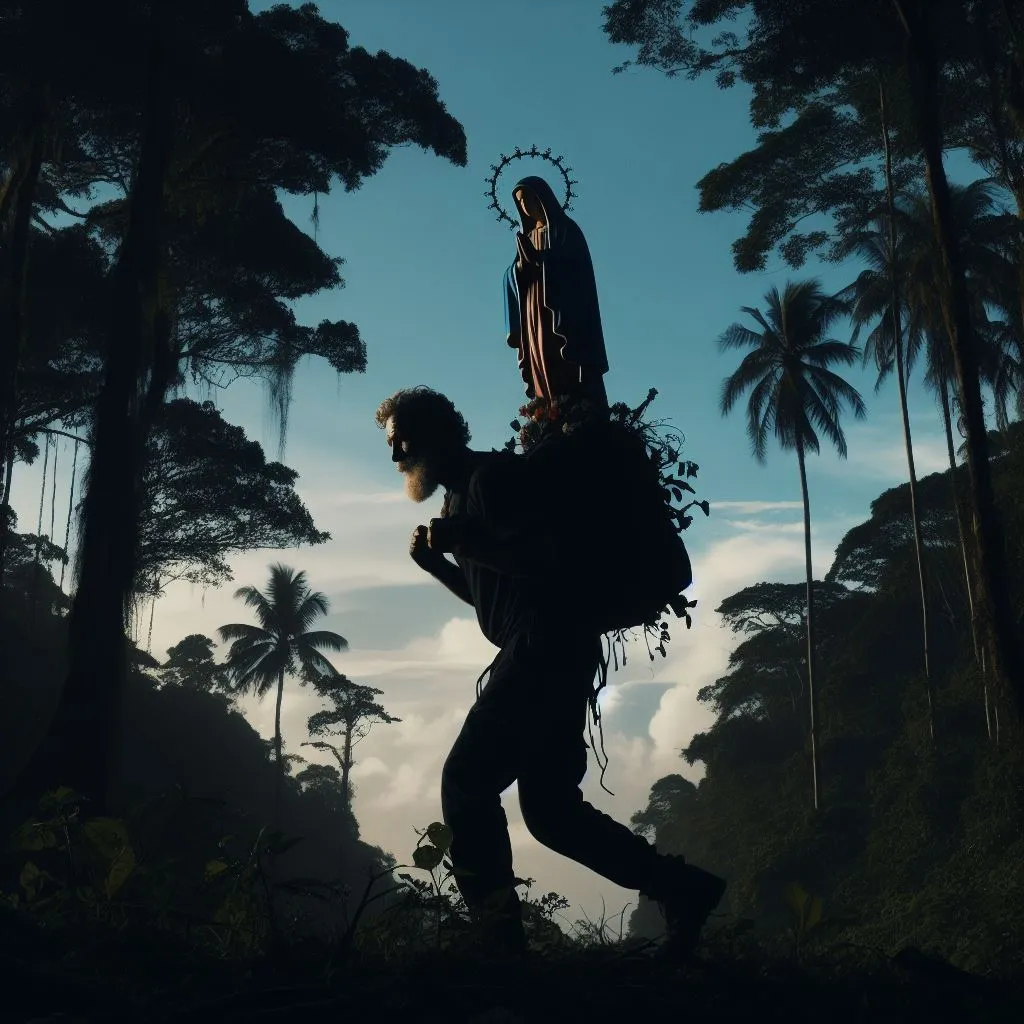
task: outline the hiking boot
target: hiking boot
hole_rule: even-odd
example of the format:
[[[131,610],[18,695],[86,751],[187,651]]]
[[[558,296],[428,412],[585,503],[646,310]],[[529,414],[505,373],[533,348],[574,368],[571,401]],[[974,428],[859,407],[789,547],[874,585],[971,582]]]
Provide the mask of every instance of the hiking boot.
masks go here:
[[[662,951],[675,958],[689,959],[696,949],[705,923],[724,895],[726,884],[724,879],[693,865],[687,864],[682,857],[666,856],[661,871],[661,878],[655,892],[647,894],[660,904],[666,923],[667,938]]]
[[[473,920],[472,931],[478,952],[486,956],[517,957],[526,954],[528,945],[522,915],[521,904],[513,889],[498,906],[481,906],[471,913]]]

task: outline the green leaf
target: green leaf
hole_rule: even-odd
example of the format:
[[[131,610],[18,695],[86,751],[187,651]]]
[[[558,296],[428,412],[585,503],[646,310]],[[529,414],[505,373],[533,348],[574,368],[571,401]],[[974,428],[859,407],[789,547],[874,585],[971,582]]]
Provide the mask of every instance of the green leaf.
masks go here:
[[[115,860],[120,854],[122,850],[129,846],[127,832],[124,822],[118,819],[110,818],[97,818],[87,821],[83,827],[83,834],[87,840],[100,855],[109,861]]]
[[[44,874],[34,862],[27,860],[19,875],[19,884],[24,891],[28,902],[32,902],[37,894],[38,887],[44,878]]]
[[[427,837],[432,844],[444,853],[450,849],[452,838],[452,834],[450,828],[442,822],[433,822],[427,828],[426,833]]]
[[[134,871],[136,864],[135,854],[131,846],[125,845],[111,865],[104,883],[105,896],[110,900],[124,884]]]
[[[804,917],[804,910],[809,897],[806,891],[797,883],[791,881],[784,889],[783,895],[786,902],[798,919],[803,921]]]
[[[206,881],[211,881],[227,870],[228,865],[223,859],[214,859],[207,862],[204,869],[204,877]]]
[[[413,854],[413,858],[415,866],[421,869],[430,871],[437,867],[441,862],[443,858],[443,854],[441,850],[431,845],[423,845],[414,850]]]
[[[85,885],[76,887],[75,894],[76,898],[83,904],[88,907],[95,907],[98,901],[95,889],[91,886]]]
[[[41,810],[60,810],[70,804],[77,802],[80,798],[70,787],[62,786],[46,794],[40,799],[39,806]]]
[[[804,923],[804,927],[805,931],[809,931],[815,927],[821,920],[822,914],[822,901],[820,897],[815,896],[810,899],[806,912],[806,917]]]
[[[15,833],[13,839],[14,849],[22,851],[36,851],[57,848],[58,840],[56,832],[44,824],[32,822],[28,822],[19,828]]]

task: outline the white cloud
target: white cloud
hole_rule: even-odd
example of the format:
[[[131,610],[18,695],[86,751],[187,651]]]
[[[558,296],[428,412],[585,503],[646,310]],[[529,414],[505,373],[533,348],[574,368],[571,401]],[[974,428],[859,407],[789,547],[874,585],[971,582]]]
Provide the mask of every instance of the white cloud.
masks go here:
[[[725,509],[738,515],[751,515],[774,511],[786,511],[802,509],[802,502],[798,501],[722,501],[716,500],[711,504],[716,511]]]
[[[381,505],[404,504],[409,500],[402,490],[382,491],[358,493],[345,493],[332,498],[333,504],[341,506],[348,505]]]
[[[901,423],[897,417],[878,417],[885,422],[854,425],[847,430],[848,458],[843,461],[831,454],[818,460],[823,472],[840,476],[853,475],[893,486],[906,480],[908,476],[907,458]],[[932,418],[914,417],[912,421],[912,435],[916,474],[920,477],[948,469],[948,459],[945,437],[932,426]]]
[[[352,767],[350,775],[353,780],[357,780],[383,774],[385,775],[390,774],[390,770],[387,766],[379,757],[370,757],[361,759]]]
[[[781,534],[798,534],[803,535],[804,525],[802,521],[795,521],[784,523],[767,522],[756,520],[744,520],[726,519],[722,521],[725,526],[739,531]]]

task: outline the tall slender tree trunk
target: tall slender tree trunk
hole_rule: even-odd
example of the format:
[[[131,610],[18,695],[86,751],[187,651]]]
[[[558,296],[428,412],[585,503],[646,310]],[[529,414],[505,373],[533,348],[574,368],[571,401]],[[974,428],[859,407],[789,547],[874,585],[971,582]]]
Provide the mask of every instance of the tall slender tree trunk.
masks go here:
[[[344,738],[342,769],[342,785],[346,810],[351,810],[350,773],[352,765],[352,734],[355,722],[350,720],[346,724]]]
[[[818,724],[818,709],[815,649],[815,623],[810,509],[805,462],[805,454],[802,440],[798,437],[797,450],[804,514],[807,617],[807,671],[810,714],[810,737],[813,805],[815,810],[820,810],[820,770]]]
[[[980,652],[977,625],[977,619],[973,595],[973,574],[971,569],[966,532],[964,526],[964,515],[956,476],[958,468],[952,429],[951,413],[947,382],[943,380],[939,389],[950,474],[951,491],[958,532],[958,538],[961,551],[970,620],[972,644],[975,658],[978,659]]]
[[[2,510],[1,514],[6,518],[10,505],[10,498],[15,454],[13,444],[8,452],[6,462],[4,468],[4,475],[2,501]]]
[[[69,672],[45,745],[25,770],[26,784],[68,785],[93,801],[90,809],[101,814],[106,811],[118,743],[120,706],[128,668],[125,632],[133,598],[139,509],[139,486],[146,439],[142,405],[158,327],[159,279],[163,256],[162,222],[164,189],[173,146],[173,110],[168,90],[167,53],[160,22],[161,4],[156,3],[148,70],[147,103],[137,171],[130,198],[128,225],[112,274],[112,307],[103,383],[96,408],[93,448],[83,509],[78,581],[69,624]]]
[[[908,467],[909,491],[915,553],[917,562],[921,608],[923,666],[927,708],[930,741],[935,742],[934,690],[930,664],[930,641],[927,575],[921,533],[920,517],[917,499],[917,480],[906,389],[906,379],[899,286],[897,278],[897,245],[895,221],[896,217],[892,170],[892,156],[884,80],[879,76],[879,100],[883,139],[888,230],[890,303],[899,399]]]
[[[26,338],[25,298],[31,219],[37,185],[41,173],[48,104],[45,84],[40,82],[33,86],[27,98],[20,136],[16,141],[13,164],[0,196],[0,246],[0,283],[2,328],[0,332],[0,467],[4,472],[3,493],[9,495],[9,478],[13,463],[18,373]],[[5,498],[0,517],[0,580],[3,575],[8,543],[8,502]]]
[[[283,745],[281,727],[281,715],[284,689],[285,675],[283,668],[279,674],[277,689],[275,713],[275,733],[274,737],[277,768],[274,803],[274,830],[281,831],[283,796],[285,773],[285,764],[283,758]]]
[[[943,136],[939,96],[939,69],[925,3],[920,0],[892,0],[907,33],[907,68],[932,205],[935,233],[941,255],[943,276],[942,309],[951,342],[961,408],[966,424],[974,557],[977,574],[976,600],[981,634],[998,692],[1006,693],[1014,703],[1018,726],[1024,726],[1024,664],[1011,601],[1002,531],[994,494],[979,376],[980,359],[971,320],[970,302],[958,240],[955,234],[950,190],[943,163]]]
[[[977,618],[973,596],[973,574],[971,570],[967,541],[963,519],[963,513],[956,476],[958,468],[956,458],[947,381],[943,377],[939,390],[949,466],[952,497],[964,572],[965,587],[967,595],[973,654],[982,674],[983,699],[988,737],[993,741],[990,694],[989,690],[984,652],[979,646]]]

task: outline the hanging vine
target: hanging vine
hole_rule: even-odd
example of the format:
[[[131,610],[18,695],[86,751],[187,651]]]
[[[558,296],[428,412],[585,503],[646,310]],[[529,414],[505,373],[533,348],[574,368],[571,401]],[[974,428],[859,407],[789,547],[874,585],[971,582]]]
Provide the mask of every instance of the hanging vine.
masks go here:
[[[52,544],[54,540],[55,530],[55,514],[56,488],[58,461],[58,456],[59,452],[57,439],[53,438],[54,450],[51,485],[51,511],[50,528],[48,538]]]
[[[45,441],[44,460],[35,546],[32,580],[31,618],[34,625],[36,615],[39,584],[39,570],[41,550],[41,537],[42,533],[45,495],[51,438],[48,434]]]
[[[153,626],[154,619],[155,607],[159,594],[160,581],[158,577],[154,584],[155,589],[150,602],[150,613],[147,640],[146,652],[151,655]]]
[[[76,482],[77,459],[80,441],[75,438],[68,507],[64,545],[65,556],[62,562],[59,588],[63,591],[65,573],[69,558],[68,554],[71,524],[74,506],[74,497]]]

